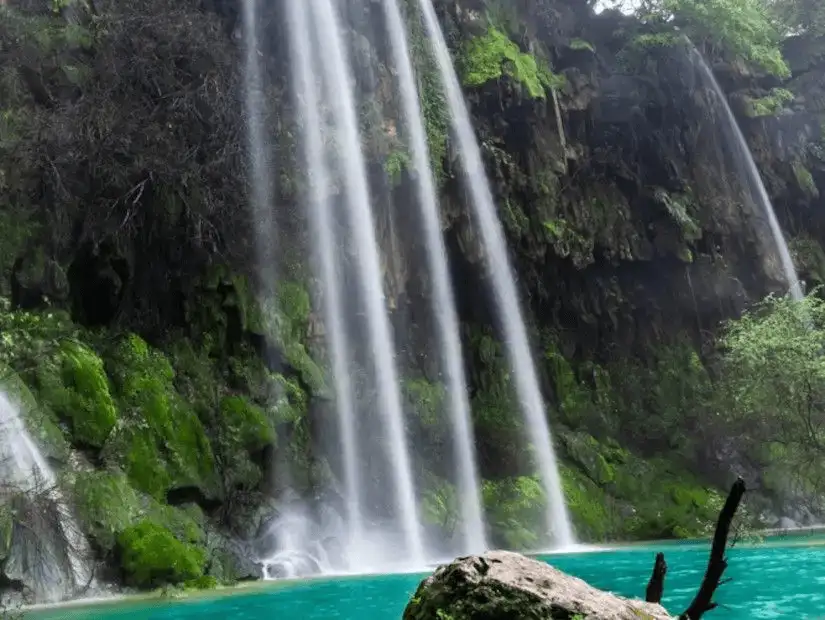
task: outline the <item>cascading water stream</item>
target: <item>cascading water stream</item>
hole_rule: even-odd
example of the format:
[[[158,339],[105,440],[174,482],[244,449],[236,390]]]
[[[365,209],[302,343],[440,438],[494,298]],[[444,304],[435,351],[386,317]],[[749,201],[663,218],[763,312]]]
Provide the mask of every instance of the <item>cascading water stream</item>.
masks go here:
[[[294,54],[293,77],[295,83],[296,105],[305,111],[302,128],[306,162],[311,175],[309,186],[310,224],[313,236],[317,241],[317,262],[323,289],[323,311],[332,364],[332,371],[335,390],[338,426],[341,439],[344,473],[344,489],[348,535],[347,546],[355,552],[364,546],[364,521],[362,506],[363,496],[358,466],[358,446],[353,391],[349,373],[350,340],[342,320],[343,310],[335,261],[336,242],[333,234],[330,195],[330,180],[324,149],[319,110],[319,94],[312,66],[318,60],[311,57],[312,49],[307,45],[303,45],[299,38],[309,35],[306,2],[288,2],[287,7],[291,46]],[[354,557],[356,553],[347,553],[348,557]]]
[[[244,110],[246,118],[246,138],[250,172],[248,178],[251,185],[250,200],[255,222],[255,232],[257,236],[257,265],[262,284],[267,294],[274,290],[275,279],[274,268],[275,263],[273,238],[274,228],[272,209],[274,193],[270,160],[266,139],[265,115],[266,105],[263,75],[260,59],[258,29],[259,22],[258,9],[258,0],[243,0],[242,7],[244,56],[243,82],[244,86]]]
[[[412,473],[411,462],[405,431],[392,334],[386,307],[381,269],[364,157],[362,152],[352,84],[353,80],[339,21],[332,0],[307,0],[310,32],[298,32],[296,43],[300,48],[316,40],[318,70],[325,84],[324,103],[329,106],[336,131],[338,145],[337,162],[341,167],[347,219],[355,252],[356,269],[365,307],[369,349],[376,377],[380,411],[387,435],[385,447],[390,465],[395,497],[395,510],[404,540],[406,557],[415,565],[423,565],[425,554]]]
[[[484,168],[479,147],[470,121],[469,114],[453,64],[431,0],[418,0],[427,31],[432,42],[445,90],[467,182],[471,196],[476,218],[487,253],[487,263],[504,331],[508,354],[515,378],[517,391],[529,433],[536,452],[541,480],[548,500],[547,525],[548,533],[552,532],[555,544],[562,547],[574,544],[575,538],[567,511],[544,404],[529,347],[526,329],[522,316],[503,232],[497,218],[495,206]]]
[[[727,126],[731,134],[731,138],[735,146],[735,154],[736,164],[742,168],[743,175],[748,181],[751,192],[768,221],[786,279],[791,297],[799,302],[803,297],[802,288],[785,238],[776,216],[773,206],[750,149],[725,95],[709,66],[696,48],[692,46],[690,54],[695,65],[699,67],[707,82],[712,88],[723,109]]]
[[[473,433],[459,333],[459,326],[448,265],[446,249],[442,235],[435,187],[421,108],[403,19],[396,0],[385,0],[384,5],[389,39],[391,43],[393,63],[398,74],[404,115],[409,136],[418,195],[418,203],[424,225],[428,265],[433,279],[432,307],[435,315],[442,362],[446,368],[449,405],[458,472],[458,487],[461,504],[464,553],[479,553],[487,548]]]
[[[32,575],[37,596],[42,601],[58,601],[69,595],[76,595],[77,591],[90,585],[92,580],[92,571],[86,560],[92,556],[89,545],[58,488],[56,476],[29,434],[17,408],[5,394],[0,391],[0,470],[5,484],[23,494],[27,501],[37,501],[35,496],[45,494],[50,501],[56,517],[56,531],[38,531],[38,527],[49,525],[40,518],[37,523],[27,523],[24,528],[36,537],[34,545],[43,549],[38,552],[44,557],[30,558],[18,558],[13,550],[6,562],[5,575],[13,575],[19,571],[22,578],[28,571],[37,570],[38,576]],[[64,578],[68,578],[69,584],[60,583]],[[36,509],[38,516],[42,515],[42,509]],[[16,546],[12,537],[12,550]],[[64,574],[64,562],[67,569]]]

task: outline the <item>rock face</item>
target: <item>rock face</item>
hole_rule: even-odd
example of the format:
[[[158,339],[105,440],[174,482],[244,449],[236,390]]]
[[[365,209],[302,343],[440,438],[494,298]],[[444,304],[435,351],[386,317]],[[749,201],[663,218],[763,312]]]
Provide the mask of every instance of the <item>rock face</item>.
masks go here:
[[[495,551],[479,556],[464,557],[438,569],[433,575],[422,582],[404,613],[403,620],[425,620],[448,619],[452,620],[553,619],[567,619],[578,618],[612,620],[636,620],[640,618],[663,620],[673,618],[661,606],[627,599],[601,591],[546,564],[512,552]]]

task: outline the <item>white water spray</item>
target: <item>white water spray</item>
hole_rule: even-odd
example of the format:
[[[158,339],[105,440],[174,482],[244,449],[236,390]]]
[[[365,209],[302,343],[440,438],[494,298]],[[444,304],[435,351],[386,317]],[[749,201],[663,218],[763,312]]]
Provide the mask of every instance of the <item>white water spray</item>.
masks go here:
[[[287,2],[290,38],[295,57],[293,64],[293,78],[296,84],[296,106],[304,109],[303,133],[307,166],[311,173],[309,185],[310,224],[313,236],[316,240],[317,258],[323,289],[324,317],[332,364],[332,371],[335,390],[338,426],[341,442],[344,472],[344,496],[346,504],[348,536],[347,545],[355,552],[364,546],[364,519],[361,504],[363,500],[362,483],[358,467],[358,441],[355,433],[356,425],[353,391],[348,364],[350,357],[350,339],[345,330],[339,285],[340,281],[335,264],[335,241],[332,221],[329,172],[325,156],[321,126],[318,86],[312,68],[317,59],[311,57],[312,49],[307,45],[302,45],[300,38],[309,34],[306,2]]]
[[[735,152],[736,163],[744,168],[745,176],[758,204],[768,221],[773,239],[780,257],[782,268],[788,284],[790,294],[793,299],[799,301],[804,297],[799,279],[784,235],[777,218],[769,196],[746,140],[733,113],[726,97],[712,71],[700,53],[693,47],[691,51],[691,56],[694,62],[701,70],[707,81],[712,87],[723,109],[728,128],[731,132],[736,151]]]
[[[506,244],[484,169],[480,151],[470,120],[469,114],[453,64],[431,0],[419,0],[426,27],[433,44],[459,145],[459,151],[472,200],[476,218],[487,253],[487,263],[504,331],[509,359],[515,376],[516,387],[528,430],[536,452],[540,475],[548,502],[547,523],[548,533],[552,531],[555,545],[568,546],[575,542],[573,530],[567,512],[544,403],[529,348],[527,335],[518,300],[518,295],[509,261]]]
[[[418,196],[418,202],[424,226],[428,265],[433,277],[432,307],[436,318],[442,362],[447,370],[447,385],[455,451],[458,469],[458,486],[462,517],[461,523],[465,553],[477,553],[487,549],[473,434],[460,339],[460,332],[445,246],[441,231],[439,212],[425,128],[403,20],[396,0],[385,0],[384,5],[394,65],[398,73],[402,103],[410,142]]]

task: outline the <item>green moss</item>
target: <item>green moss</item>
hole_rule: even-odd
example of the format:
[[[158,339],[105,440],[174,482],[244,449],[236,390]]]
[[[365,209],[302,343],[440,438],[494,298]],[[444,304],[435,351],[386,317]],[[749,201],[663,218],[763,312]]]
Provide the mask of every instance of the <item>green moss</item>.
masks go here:
[[[410,163],[410,158],[406,151],[397,149],[392,151],[386,158],[384,162],[384,170],[391,184],[395,185],[400,182],[403,171],[409,167]]]
[[[679,226],[683,237],[686,241],[694,241],[700,239],[703,233],[701,228],[695,218],[698,209],[694,198],[689,194],[670,193],[661,188],[657,188],[654,193],[655,200],[664,207],[673,221]]]
[[[799,161],[794,161],[792,164],[792,169],[799,188],[809,196],[815,198],[819,196],[819,191],[813,176],[811,172]]]
[[[275,431],[262,409],[241,396],[229,396],[222,399],[220,406],[222,431],[233,438],[235,443],[244,449],[250,451],[255,451],[259,450],[275,441]]]
[[[114,471],[78,472],[73,485],[76,514],[85,532],[89,533],[103,549],[109,550],[114,548],[118,535],[129,527],[141,515],[141,503],[139,497],[123,473]]]
[[[595,52],[594,46],[589,42],[585,40],[578,38],[574,38],[570,43],[569,47],[574,50],[581,51],[586,51]]]
[[[38,371],[38,392],[44,404],[49,407],[61,418],[69,423],[74,441],[78,444],[101,448],[117,422],[117,410],[110,392],[109,383],[102,360],[94,351],[76,341],[67,341],[62,344],[52,363],[44,363]]]
[[[537,533],[543,530],[543,524],[546,500],[540,483],[536,477],[522,476],[494,481],[485,480],[482,485],[482,497],[487,519],[491,529],[492,543],[507,548],[517,550],[535,548],[541,541]]]
[[[215,589],[218,585],[218,581],[214,576],[208,575],[203,575],[203,576],[193,579],[187,581],[183,584],[185,589],[199,590]]]
[[[791,92],[782,88],[775,88],[771,90],[769,95],[759,98],[744,97],[745,107],[744,112],[746,116],[753,117],[776,116],[784,109],[786,104],[794,100],[796,96]]]
[[[614,516],[609,512],[608,507],[610,500],[601,488],[580,471],[567,467],[561,467],[560,472],[564,494],[567,502],[568,511],[578,536],[583,539],[594,541],[602,541],[615,538],[620,528]]]
[[[438,427],[443,420],[442,416],[446,390],[443,384],[431,382],[422,378],[404,380],[403,388],[404,395],[411,410],[424,427]]]
[[[118,548],[125,580],[130,585],[141,588],[150,588],[168,584],[175,584],[199,579],[203,577],[205,558],[204,550],[180,541],[168,529],[149,520],[143,520],[127,529],[118,536]]]
[[[105,362],[114,383],[125,421],[107,446],[107,456],[124,467],[129,477],[138,489],[160,499],[172,485],[197,486],[210,495],[215,487],[215,465],[211,447],[200,420],[174,389],[174,372],[167,358],[135,335],[122,338]]]
[[[521,52],[517,44],[495,27],[490,27],[485,35],[470,39],[463,44],[459,56],[459,68],[465,86],[473,87],[480,86],[490,81],[499,79],[505,74],[513,78],[523,86],[531,97],[541,99],[546,97],[545,88],[557,88],[563,84],[563,78],[555,75],[547,68],[539,65],[535,57]]]

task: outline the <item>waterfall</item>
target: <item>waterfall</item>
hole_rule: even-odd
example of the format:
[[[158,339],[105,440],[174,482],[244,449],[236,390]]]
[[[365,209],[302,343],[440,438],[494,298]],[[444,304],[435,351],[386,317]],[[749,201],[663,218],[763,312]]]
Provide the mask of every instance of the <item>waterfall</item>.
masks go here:
[[[58,488],[56,476],[27,431],[18,409],[4,393],[0,392],[0,469],[4,483],[4,491],[10,494],[17,524],[12,530],[10,550],[5,569],[6,575],[32,585],[36,597],[39,602],[53,602],[74,595],[91,584],[92,571],[88,563],[91,553],[89,546]]]
[[[302,107],[305,111],[303,125],[305,160],[311,175],[309,186],[310,225],[313,237],[317,240],[315,257],[323,288],[323,316],[327,331],[336,399],[338,428],[341,439],[344,473],[344,495],[348,530],[347,545],[355,551],[363,545],[364,527],[362,505],[361,477],[358,468],[358,448],[353,389],[349,375],[350,343],[342,318],[344,313],[335,261],[336,242],[334,237],[331,210],[329,173],[325,157],[319,110],[319,95],[312,67],[318,60],[311,56],[311,46],[301,44],[300,37],[309,33],[305,3],[287,2],[290,41],[295,57],[293,66],[296,108]]]
[[[428,265],[433,279],[432,305],[436,320],[441,359],[447,373],[447,386],[455,452],[458,469],[458,487],[462,516],[463,552],[476,553],[486,550],[485,530],[469,405],[459,333],[459,326],[444,241],[441,233],[440,218],[424,122],[403,20],[396,0],[385,0],[384,5],[393,63],[399,77],[401,99],[411,148],[420,210],[424,227]]]
[[[286,0],[295,28],[291,39],[294,55],[302,65],[299,86],[308,97],[304,105],[315,108],[311,113],[316,120],[321,118],[321,104],[330,112],[337,149],[332,155],[343,185],[344,209],[352,245],[359,291],[363,298],[368,349],[376,377],[380,414],[385,435],[384,447],[391,472],[395,515],[404,543],[404,550],[395,550],[396,557],[404,555],[411,564],[424,565],[424,543],[412,473],[410,453],[405,430],[392,332],[386,306],[381,268],[365,162],[358,127],[352,73],[336,8],[331,0],[308,0],[300,2]],[[317,151],[317,136],[311,135],[315,130],[305,123],[308,156],[316,160],[309,162],[310,185],[318,184],[311,201],[319,200],[322,206],[329,189],[322,186],[317,175],[326,164]],[[309,84],[321,78],[323,98],[319,101],[311,102],[313,89]],[[342,436],[343,449],[355,456],[355,436]],[[350,414],[342,409],[339,401],[338,410],[342,425],[349,423],[343,418]],[[343,339],[336,346],[330,337],[331,344],[338,347],[343,360]],[[336,379],[336,389],[346,391],[346,386]],[[321,230],[326,216],[321,214],[321,221],[315,224]],[[310,213],[313,218],[319,214],[317,204]],[[343,323],[328,328],[343,331]],[[357,498],[349,497],[346,503],[358,502]],[[322,278],[333,276],[322,269]],[[325,288],[338,283],[326,283]]]
[[[779,254],[791,297],[799,302],[803,297],[802,288],[786,241],[765,186],[748,145],[724,93],[709,66],[696,48],[692,46],[690,55],[695,65],[699,67],[706,81],[711,87],[722,107],[729,135],[735,147],[735,162],[742,172],[742,177],[746,178],[752,195],[767,219],[773,239]]]
[[[476,219],[487,254],[487,265],[504,331],[508,355],[516,381],[516,387],[528,431],[535,450],[541,479],[548,500],[547,523],[548,533],[552,532],[555,545],[568,546],[574,543],[574,534],[567,512],[544,403],[529,347],[526,329],[520,310],[517,293],[504,236],[484,169],[479,146],[477,142],[455,70],[431,0],[419,0],[426,28],[433,45],[445,90],[465,176],[469,189]]]

